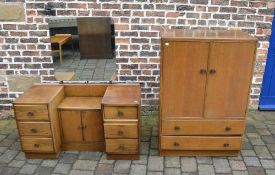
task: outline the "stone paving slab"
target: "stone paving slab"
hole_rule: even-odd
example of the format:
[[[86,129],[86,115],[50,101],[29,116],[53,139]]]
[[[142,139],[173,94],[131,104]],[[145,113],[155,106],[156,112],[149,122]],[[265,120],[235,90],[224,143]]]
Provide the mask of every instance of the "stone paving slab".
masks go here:
[[[0,175],[30,174],[35,175],[65,174],[74,175],[121,175],[125,174],[138,175],[203,175],[275,175],[275,112],[262,112],[250,111],[247,126],[246,132],[244,136],[242,149],[238,157],[185,157],[181,156],[163,157],[159,156],[158,145],[158,127],[143,126],[142,130],[141,155],[139,160],[132,161],[126,160],[106,160],[106,153],[98,152],[87,152],[69,151],[63,152],[58,160],[36,159],[27,160],[20,147],[18,134],[15,121],[13,119],[5,120],[0,120]]]

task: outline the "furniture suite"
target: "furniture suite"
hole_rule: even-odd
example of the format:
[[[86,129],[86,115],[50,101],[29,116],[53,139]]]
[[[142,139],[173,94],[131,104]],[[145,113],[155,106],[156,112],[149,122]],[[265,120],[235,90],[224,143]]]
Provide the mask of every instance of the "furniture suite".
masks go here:
[[[257,46],[257,40],[249,35],[240,31],[184,30],[179,30],[167,30],[161,33],[161,55],[160,104],[160,155],[200,155],[223,156],[236,156],[240,150],[244,131],[252,75]]]
[[[112,84],[35,84],[17,99],[13,102],[22,149],[25,153],[27,158],[57,158],[62,150],[97,151],[106,151],[108,159],[139,159],[140,125],[140,85]]]

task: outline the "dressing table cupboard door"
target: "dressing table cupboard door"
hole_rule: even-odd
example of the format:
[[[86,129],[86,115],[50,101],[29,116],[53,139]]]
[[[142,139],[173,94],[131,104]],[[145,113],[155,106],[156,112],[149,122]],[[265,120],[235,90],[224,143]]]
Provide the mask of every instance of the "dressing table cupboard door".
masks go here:
[[[61,127],[63,135],[63,140],[65,143],[72,142],[82,142],[83,138],[82,133],[81,116],[81,112],[79,111],[60,111],[60,117]]]
[[[95,110],[97,111],[83,111],[81,112],[83,128],[83,138],[84,142],[103,142],[104,140],[103,120],[102,118],[101,111],[99,110]]]

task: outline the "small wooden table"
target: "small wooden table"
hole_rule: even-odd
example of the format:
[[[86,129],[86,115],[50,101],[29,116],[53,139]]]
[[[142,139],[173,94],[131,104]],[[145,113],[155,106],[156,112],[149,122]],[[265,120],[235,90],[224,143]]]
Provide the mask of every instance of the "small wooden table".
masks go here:
[[[50,39],[52,44],[56,43],[57,44],[59,45],[59,50],[52,50],[55,51],[59,52],[60,60],[60,64],[62,64],[62,46],[66,43],[70,41],[72,37],[71,34],[56,34],[55,36],[51,36],[51,38]],[[73,48],[73,43],[72,45],[72,50]]]

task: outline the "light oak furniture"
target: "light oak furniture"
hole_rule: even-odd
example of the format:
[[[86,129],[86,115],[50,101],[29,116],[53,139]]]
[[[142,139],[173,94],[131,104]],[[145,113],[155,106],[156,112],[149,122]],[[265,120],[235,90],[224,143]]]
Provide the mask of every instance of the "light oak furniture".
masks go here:
[[[57,34],[55,35],[50,37],[50,40],[52,44],[58,44],[59,49],[57,50],[53,50],[53,52],[59,52],[60,62],[61,65],[62,63],[62,46],[66,43],[70,41],[71,41],[72,37],[72,35],[70,34]],[[73,43],[70,43],[72,44],[72,49],[74,52]]]
[[[140,126],[139,114],[140,106],[140,85],[110,84],[67,84],[61,85],[47,84],[38,84],[33,86],[17,99],[13,102],[22,149],[28,158],[57,158],[61,150],[96,151],[106,151],[109,159],[139,159],[139,142],[140,134],[139,130]],[[103,120],[103,112],[104,114],[104,123]]]
[[[107,158],[112,159],[129,159],[130,156],[132,160],[139,159],[140,141],[140,116],[140,97],[140,86],[131,86],[125,85],[123,86],[109,85],[102,101],[103,106],[104,126],[104,130],[106,145]],[[113,94],[116,94],[115,98]]]
[[[236,156],[241,148],[243,133],[245,128],[245,124],[251,80],[252,77],[257,46],[257,40],[249,35],[240,31],[183,30],[167,30],[161,33],[161,56],[160,103],[160,155],[189,155]]]

